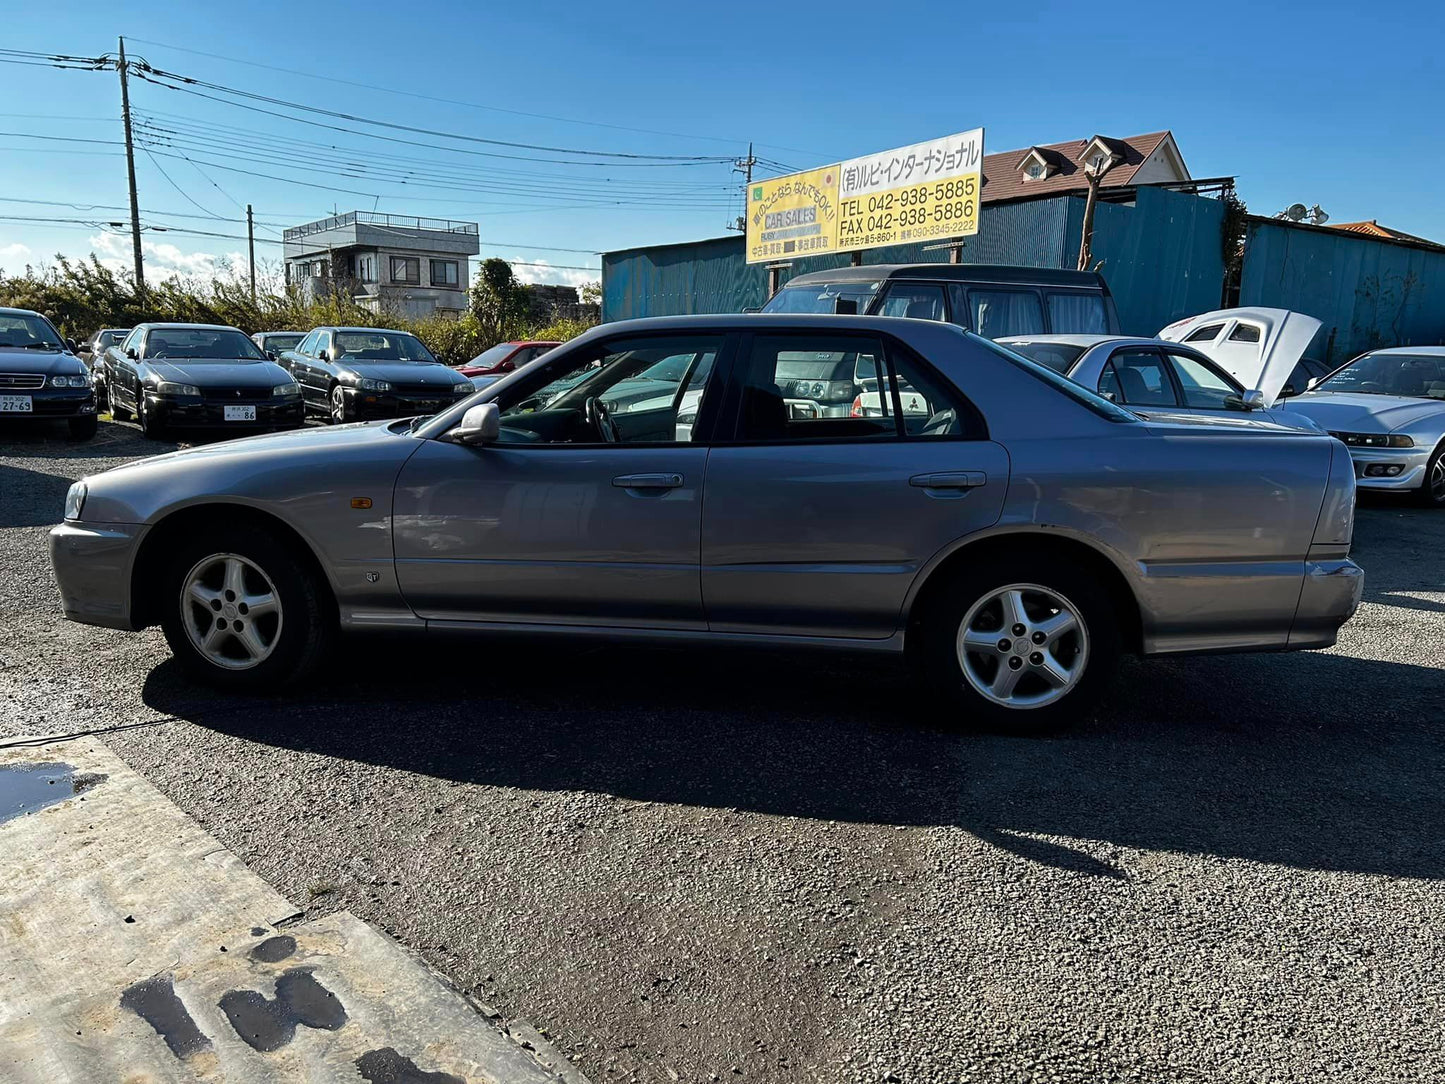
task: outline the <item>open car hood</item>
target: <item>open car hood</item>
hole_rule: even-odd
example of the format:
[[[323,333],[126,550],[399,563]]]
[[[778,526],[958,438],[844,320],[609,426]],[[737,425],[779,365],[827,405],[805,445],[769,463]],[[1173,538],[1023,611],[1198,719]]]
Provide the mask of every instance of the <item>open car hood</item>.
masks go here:
[[[1214,311],[1177,321],[1160,331],[1159,338],[1176,342],[1185,342],[1216,362],[1246,388],[1261,390],[1267,405],[1273,405],[1284,385],[1321,327],[1321,321],[1298,312],[1269,308],[1237,308]],[[1197,330],[1217,326],[1217,331],[1208,338],[1190,338]]]

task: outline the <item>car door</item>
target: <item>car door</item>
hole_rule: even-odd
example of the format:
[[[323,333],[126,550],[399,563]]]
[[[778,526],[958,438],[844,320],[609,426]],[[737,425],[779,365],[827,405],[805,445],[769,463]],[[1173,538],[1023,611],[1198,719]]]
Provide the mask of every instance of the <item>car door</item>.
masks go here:
[[[905,598],[920,569],[954,541],[998,521],[1010,472],[1005,448],[988,440],[984,421],[955,386],[896,339],[878,333],[829,331],[752,334],[741,341],[708,465],[702,533],[702,588],[709,629],[720,632],[883,639],[897,633]],[[793,409],[778,384],[779,357],[855,354],[858,385],[855,410],[841,417]]]
[[[325,411],[328,407],[328,398],[330,382],[329,362],[325,360],[325,351],[330,344],[331,332],[327,329],[315,329],[308,338],[310,344],[302,343],[305,350],[299,359],[302,366],[302,374],[297,382],[301,385],[303,398],[308,406]]]
[[[122,407],[136,412],[139,397],[138,390],[140,386],[139,369],[139,359],[144,343],[144,330],[135,328],[118,347],[113,347],[109,352],[107,375],[108,386]]]
[[[563,352],[498,395],[502,438],[483,447],[429,440],[406,462],[395,488],[393,532],[398,582],[410,606],[431,621],[686,629],[704,629],[698,562],[707,435],[715,398],[710,377],[699,376],[696,367],[675,388],[672,424],[664,433],[651,423],[644,432],[619,415],[610,441],[597,410],[611,387],[678,353],[717,354],[728,340],[723,333],[692,330],[661,335],[621,336]],[[680,422],[678,413],[695,410],[700,399],[702,411],[698,424]]]

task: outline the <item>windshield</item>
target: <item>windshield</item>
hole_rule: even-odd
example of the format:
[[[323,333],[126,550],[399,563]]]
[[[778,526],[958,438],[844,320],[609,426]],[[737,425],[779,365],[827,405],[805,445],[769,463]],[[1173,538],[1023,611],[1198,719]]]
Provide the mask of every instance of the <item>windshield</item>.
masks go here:
[[[436,363],[436,359],[416,337],[408,333],[393,331],[339,331],[334,334],[333,345],[341,350],[349,361],[391,361]]]
[[[1445,356],[1382,353],[1363,355],[1338,370],[1316,386],[1316,390],[1445,399]]]
[[[469,366],[492,367],[504,361],[516,348],[513,343],[499,343],[473,358],[468,364]]]
[[[1063,374],[1067,374],[1088,348],[1082,346],[1053,342],[1019,341],[1003,341],[1002,345],[1013,351]]]
[[[1138,420],[1135,415],[1081,385],[1077,384],[1050,368],[996,342],[977,336],[971,336],[975,341],[992,350],[1097,414],[1111,421],[1120,422],[1134,422]]]
[[[147,360],[172,358],[190,361],[207,361],[266,360],[264,355],[247,336],[238,330],[205,328],[154,328],[146,336],[143,355]]]
[[[840,297],[856,302],[858,314],[865,313],[880,285],[879,281],[865,282],[831,283],[789,286],[779,291],[761,308],[764,313],[784,313],[827,314],[835,312],[835,300]]]
[[[0,314],[0,347],[19,348],[49,348],[58,350],[64,348],[59,335],[45,318],[36,314]]]

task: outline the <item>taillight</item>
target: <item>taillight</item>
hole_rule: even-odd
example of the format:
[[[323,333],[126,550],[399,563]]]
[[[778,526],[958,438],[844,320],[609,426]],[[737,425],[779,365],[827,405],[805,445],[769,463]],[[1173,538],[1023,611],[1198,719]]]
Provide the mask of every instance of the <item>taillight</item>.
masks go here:
[[[855,418],[860,418],[865,416],[862,396],[858,394],[853,401],[851,409],[851,416]]]

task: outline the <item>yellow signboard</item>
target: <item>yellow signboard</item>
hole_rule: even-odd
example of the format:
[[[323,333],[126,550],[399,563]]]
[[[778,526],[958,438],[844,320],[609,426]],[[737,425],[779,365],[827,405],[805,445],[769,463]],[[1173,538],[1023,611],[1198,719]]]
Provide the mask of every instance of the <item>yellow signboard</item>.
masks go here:
[[[820,169],[755,182],[749,190],[746,243],[748,263],[787,260],[804,256],[971,235],[978,231],[984,129],[979,128],[941,139],[858,158]]]
[[[747,259],[750,263],[836,252],[838,166],[834,166],[754,182],[749,191],[746,231]]]

